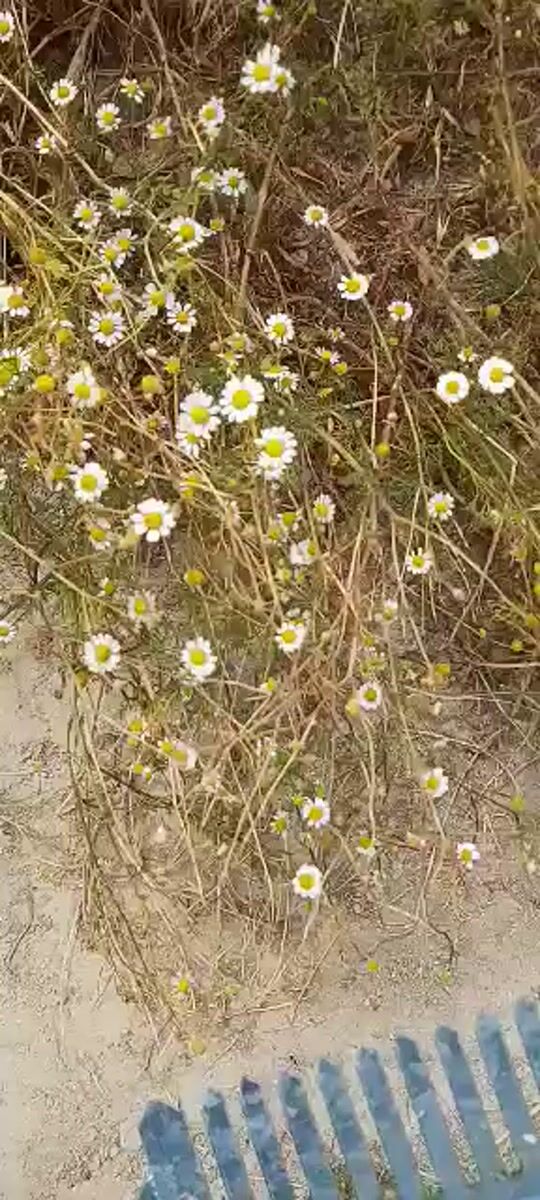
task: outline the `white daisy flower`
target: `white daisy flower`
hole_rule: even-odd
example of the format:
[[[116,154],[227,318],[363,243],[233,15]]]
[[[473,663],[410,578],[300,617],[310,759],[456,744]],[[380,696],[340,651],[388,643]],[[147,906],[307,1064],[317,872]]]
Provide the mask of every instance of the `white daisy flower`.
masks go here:
[[[136,104],[142,104],[144,99],[144,91],[136,78],[123,77],[121,81],[120,86],[120,93]]]
[[[184,427],[180,419],[177,427],[176,434],[176,439],[180,452],[186,456],[195,460],[200,457],[201,450],[204,445],[204,439],[192,429]]]
[[[15,636],[15,626],[4,617],[0,617],[0,647],[9,643]]]
[[[54,134],[45,133],[45,134],[40,135],[35,139],[34,146],[40,156],[45,156],[51,153],[58,151],[59,147],[59,143]]]
[[[96,112],[96,122],[100,131],[108,133],[114,131],[119,128],[121,122],[120,117],[120,108],[114,103],[108,102],[99,106]]]
[[[108,486],[109,482],[108,476],[104,469],[96,462],[91,461],[72,472],[72,480],[76,499],[83,503],[90,503],[99,499]]]
[[[152,317],[159,315],[165,309],[173,308],[175,302],[173,293],[167,291],[158,284],[151,282],[145,285],[142,296],[143,314]]]
[[[304,864],[298,868],[292,883],[295,894],[306,900],[315,900],[321,895],[322,889],[322,875],[320,870],[315,866],[311,864]]]
[[[384,598],[382,602],[380,610],[377,611],[375,615],[375,620],[380,623],[391,624],[396,618],[399,611],[399,602],[394,598]]]
[[[180,417],[179,430],[189,430],[197,434],[202,439],[207,440],[215,429],[220,426],[219,409],[212,396],[202,390],[197,390],[186,395],[180,404]]]
[[[499,253],[500,247],[498,239],[491,235],[477,237],[467,243],[467,249],[469,254],[473,259],[478,261],[491,258]]]
[[[370,283],[370,277],[364,274],[354,272],[349,275],[342,275],[337,286],[338,291],[343,298],[348,301],[357,301],[365,297],[368,291]]]
[[[75,407],[83,409],[95,407],[101,400],[102,392],[89,365],[84,362],[79,370],[68,377],[66,384],[67,390],[71,398],[71,402]]]
[[[296,81],[292,72],[282,64],[277,63],[274,75],[275,89],[279,94],[288,96],[295,85]]]
[[[474,843],[470,842],[459,842],[456,847],[456,855],[459,863],[464,866],[467,870],[472,870],[474,865],[480,858],[480,853]]]
[[[296,457],[297,451],[297,438],[288,430],[282,426],[264,428],[254,442],[259,452],[255,468],[256,472],[268,480],[277,480]]]
[[[145,537],[148,542],[152,543],[168,537],[176,524],[176,518],[170,504],[159,499],[152,497],[139,503],[130,518],[133,530],[138,537]]]
[[[109,303],[120,301],[122,293],[120,285],[115,277],[107,273],[102,273],[95,282],[94,286],[97,293],[102,300]]]
[[[207,135],[212,139],[216,137],[225,119],[225,110],[222,97],[211,97],[211,99],[202,105],[198,111],[198,117],[199,121]]]
[[[308,226],[321,227],[326,227],[328,224],[329,217],[327,209],[321,205],[311,204],[305,210],[303,216],[304,221]]]
[[[163,140],[172,136],[172,118],[168,116],[151,119],[147,124],[147,131],[150,140]]]
[[[84,644],[83,653],[83,660],[87,668],[91,673],[102,674],[114,671],[118,666],[120,659],[120,646],[117,640],[107,633],[99,633],[89,638]]]
[[[197,762],[198,756],[196,749],[191,745],[181,740],[175,739],[165,738],[158,742],[158,749],[182,769],[188,771],[193,770]]]
[[[13,16],[9,11],[5,10],[0,11],[0,43],[7,43],[12,39],[15,29],[15,24]]]
[[[111,189],[109,197],[109,209],[114,215],[121,216],[125,216],[130,214],[132,209],[132,200],[127,190],[121,187]]]
[[[433,560],[430,552],[426,549],[417,548],[419,549],[410,552],[406,555],[405,562],[405,568],[408,573],[423,575],[429,572],[433,564]]]
[[[268,316],[265,321],[265,332],[270,341],[279,346],[284,345],[293,340],[294,336],[294,326],[290,317],[286,313],[278,312]]]
[[[83,198],[75,207],[73,211],[73,217],[81,229],[91,230],[95,229],[101,220],[101,211],[90,201]]]
[[[21,347],[15,348],[5,348],[0,351],[0,395],[17,384],[21,376],[28,372],[30,365],[30,357],[27,351]]]
[[[387,310],[391,319],[395,322],[406,322],[411,319],[413,312],[413,307],[409,301],[397,300],[393,300],[388,306]]]
[[[192,169],[191,174],[191,181],[202,193],[211,194],[215,191],[219,177],[218,171],[210,167],[197,167]]]
[[[483,362],[478,371],[478,380],[482,388],[494,395],[501,394],[510,389],[514,386],[515,380],[513,374],[513,365],[507,360],[496,356],[492,356]]]
[[[101,518],[88,528],[88,535],[92,548],[96,550],[106,550],[110,549],[112,544],[111,531],[111,525],[106,519]]]
[[[121,314],[113,310],[105,310],[103,314],[93,313],[88,327],[96,343],[109,347],[113,346],[121,340],[124,335],[124,321]]]
[[[306,800],[301,810],[301,815],[308,828],[314,829],[318,829],[322,828],[330,822],[330,806],[326,800],[317,798],[313,800]]]
[[[183,254],[189,254],[192,250],[196,248],[209,236],[211,236],[211,231],[192,218],[182,216],[178,216],[171,221],[168,228],[173,235],[173,240],[178,253]]]
[[[147,591],[141,591],[130,595],[127,602],[127,613],[129,618],[137,625],[151,625],[156,619],[156,600],[154,595]]]
[[[205,679],[214,673],[217,663],[217,659],[208,640],[201,637],[197,637],[186,642],[181,653],[181,660],[183,665],[194,678]]]
[[[30,313],[30,308],[24,298],[22,286],[0,285],[0,312],[16,318],[26,318]]]
[[[419,782],[421,789],[435,799],[442,797],[448,790],[448,778],[441,767],[433,767],[422,773],[419,778]]]
[[[180,303],[174,302],[167,307],[167,324],[178,333],[187,335],[194,329],[197,324],[197,310],[189,303]]]
[[[227,381],[219,397],[219,401],[222,412],[230,423],[240,423],[255,418],[258,412],[258,408],[265,398],[263,385],[259,381],[248,375],[242,377],[233,375]]]
[[[373,837],[368,835],[361,835],[358,840],[357,845],[357,852],[366,858],[371,859],[376,855],[376,845]]]
[[[65,77],[60,79],[52,85],[49,94],[51,101],[55,106],[60,108],[65,107],[71,103],[78,93],[78,88],[69,78]]]
[[[257,18],[260,23],[264,25],[268,24],[272,20],[281,20],[280,14],[275,5],[267,0],[257,0]]]
[[[377,709],[381,706],[383,698],[383,691],[377,680],[369,680],[360,686],[355,693],[355,699],[360,708],[366,711],[372,711]]]
[[[331,496],[322,492],[314,499],[312,507],[312,513],[315,521],[323,525],[329,524],[333,522],[335,514],[335,503]]]
[[[288,655],[292,654],[301,648],[307,633],[307,628],[305,624],[300,621],[293,620],[283,622],[277,631],[274,639],[279,648]]]
[[[438,396],[449,405],[457,404],[468,396],[470,384],[466,376],[462,372],[450,371],[439,376],[437,382],[435,391]]]
[[[340,360],[339,354],[337,352],[322,346],[317,346],[315,349],[315,354],[322,363],[329,366],[335,366]]]
[[[278,513],[279,532],[286,538],[294,532],[299,526],[301,519],[301,513],[297,510],[291,510]]]
[[[471,363],[475,361],[478,357],[471,346],[463,346],[459,351],[457,356],[459,361],[465,364]]]
[[[245,193],[247,189],[248,185],[247,179],[244,172],[236,168],[226,168],[217,176],[217,188],[222,194],[236,198]]]
[[[289,561],[294,566],[304,566],[309,565],[318,558],[318,548],[316,542],[311,539],[306,539],[299,542],[292,543],[289,550]]]
[[[253,94],[263,94],[277,91],[276,72],[280,56],[280,48],[268,42],[254,59],[248,59],[243,65],[240,84]]]
[[[277,392],[286,395],[296,391],[299,383],[299,374],[288,368],[278,364],[274,364],[262,371],[263,377],[271,382]]]
[[[454,497],[450,493],[444,492],[438,492],[429,497],[427,505],[428,513],[431,518],[444,522],[452,515],[455,505]]]
[[[134,252],[137,239],[130,228],[122,228],[118,233],[101,244],[100,249],[100,256],[107,266],[117,268],[123,265],[127,257]]]

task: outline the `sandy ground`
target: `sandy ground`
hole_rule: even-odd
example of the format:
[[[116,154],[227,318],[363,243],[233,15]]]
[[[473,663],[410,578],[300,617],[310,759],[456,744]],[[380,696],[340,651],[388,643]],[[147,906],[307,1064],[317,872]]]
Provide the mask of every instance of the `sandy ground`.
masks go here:
[[[142,1172],[135,1125],[147,1098],[182,1099],[193,1114],[209,1081],[231,1095],[245,1070],[272,1091],[279,1068],[292,1062],[306,1067],[322,1052],[349,1062],[353,1048],[372,1042],[390,1056],[389,1038],[397,1030],[413,1032],[427,1049],[436,1023],[451,1023],[469,1040],[475,1013],[481,1008],[499,1013],[508,1025],[513,1001],[523,995],[535,995],[540,981],[540,914],[530,894],[485,882],[483,899],[463,932],[455,981],[446,988],[419,959],[375,981],[345,989],[328,978],[313,1001],[302,1005],[291,1023],[290,1010],[274,1006],[260,1016],[247,1038],[230,1027],[220,1046],[212,1042],[207,1053],[191,1061],[180,1046],[159,1045],[144,1018],[117,995],[105,962],[80,946],[75,931],[79,894],[60,880],[59,859],[48,832],[69,788],[62,748],[66,713],[47,663],[40,660],[35,643],[25,651],[11,645],[0,663],[0,1000],[2,1015],[0,1039],[0,1197],[11,1200],[125,1200],[136,1195]],[[30,825],[44,831],[38,849],[27,835]]]

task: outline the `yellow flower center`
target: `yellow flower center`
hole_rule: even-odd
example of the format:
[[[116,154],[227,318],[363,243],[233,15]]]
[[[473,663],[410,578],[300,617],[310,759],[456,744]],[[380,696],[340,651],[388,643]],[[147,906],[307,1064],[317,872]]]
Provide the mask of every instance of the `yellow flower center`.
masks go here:
[[[119,237],[117,240],[117,245],[120,251],[125,253],[130,250],[131,246],[131,242],[129,238],[125,237]]]
[[[476,244],[477,249],[483,252],[489,250],[490,244],[487,239],[479,238],[481,239],[477,239]]]
[[[308,819],[308,823],[315,823],[321,819],[324,814],[324,810],[320,806],[314,805],[309,809]]]
[[[405,306],[402,304],[395,304],[393,308],[394,314],[400,317],[405,316]]]
[[[347,279],[345,285],[345,291],[351,294],[355,294],[359,292],[361,286],[359,281],[355,279]]]
[[[162,290],[156,290],[151,292],[149,296],[149,302],[155,307],[159,308],[165,306],[165,296]]]
[[[166,126],[164,122],[155,122],[153,128],[153,132],[156,137],[164,137],[166,134]]]
[[[326,503],[322,502],[317,502],[314,506],[314,512],[316,516],[321,518],[328,516],[328,507]]]
[[[63,84],[58,86],[57,90],[57,94],[58,98],[65,99],[69,97],[70,93],[70,89],[67,85]]]
[[[458,381],[454,380],[449,380],[446,384],[446,392],[450,395],[454,395],[458,394],[459,390],[459,385]]]
[[[284,444],[279,438],[270,438],[264,445],[264,451],[268,457],[276,459],[280,458],[282,456],[284,449]]]
[[[143,597],[136,597],[133,604],[133,610],[136,616],[142,616],[146,614],[148,610],[148,605],[146,601]]]
[[[212,121],[216,119],[217,114],[216,107],[213,105],[209,104],[204,107],[202,113],[203,120]]]
[[[240,411],[245,410],[249,405],[252,399],[251,395],[248,389],[242,388],[238,388],[232,395],[231,401],[233,408]]]
[[[116,114],[109,109],[101,114],[101,119],[103,124],[108,125],[113,124],[116,118]]]
[[[206,425],[210,419],[210,414],[207,408],[200,406],[193,406],[189,411],[189,415],[195,424]]]
[[[183,222],[178,229],[176,236],[183,242],[191,242],[195,237],[195,230],[193,225],[188,222]]]
[[[282,632],[281,637],[282,642],[287,645],[295,644],[294,643],[296,640],[296,631],[292,629],[289,629]]]
[[[505,373],[501,367],[496,366],[491,368],[490,373],[490,381],[494,383],[499,383],[503,382],[505,377]]]
[[[189,313],[188,313],[180,309],[175,315],[175,323],[179,325],[186,325],[189,321]]]
[[[106,531],[99,527],[92,527],[89,531],[89,535],[92,541],[97,543],[101,543],[106,540]]]
[[[5,638],[9,635],[10,630],[8,625],[4,624],[0,624],[0,639]]]
[[[11,24],[7,19],[2,19],[0,22],[0,36],[9,33],[11,30]]]
[[[202,666],[206,663],[207,659],[207,655],[204,650],[199,648],[200,649],[194,649],[190,651],[189,659],[191,664],[197,667]]]
[[[94,652],[96,661],[100,664],[104,664],[109,661],[111,655],[111,651],[110,647],[104,644],[98,644],[95,648]]]
[[[471,850],[467,848],[461,850],[460,854],[460,858],[463,863],[467,864],[473,862],[472,854]]]
[[[85,400],[90,397],[90,385],[84,382],[80,382],[75,385],[74,392],[75,398]]]
[[[113,294],[115,290],[115,284],[111,281],[101,281],[99,287],[100,293],[104,296],[109,296]]]
[[[176,747],[173,747],[170,753],[170,757],[177,762],[183,765],[187,763],[187,753],[185,749]]]
[[[128,197],[122,194],[113,196],[112,201],[112,207],[118,211],[121,211],[128,207]]]
[[[118,252],[117,248],[113,246],[107,246],[103,248],[103,255],[106,261],[113,263],[117,258]]]
[[[8,308],[14,310],[18,309],[23,307],[25,303],[23,296],[19,294],[15,293],[8,298]]]
[[[439,781],[436,776],[430,775],[425,781],[424,785],[425,789],[429,791],[436,791],[439,785]]]
[[[311,220],[316,223],[316,222],[320,221],[323,215],[321,208],[313,208],[310,212]]]
[[[364,850],[370,850],[373,845],[373,839],[367,836],[362,836],[359,838],[358,845],[359,849]]]
[[[447,512],[447,502],[444,500],[439,500],[434,503],[435,512],[441,514]]]
[[[419,568],[423,567],[424,563],[424,556],[417,554],[413,554],[411,560],[413,566]]]
[[[365,698],[368,702],[375,702],[377,699],[377,690],[371,687],[366,689],[364,694]]]
[[[312,874],[308,872],[301,872],[297,878],[298,880],[298,884],[301,890],[306,892],[312,889],[314,880]]]
[[[97,487],[97,480],[96,476],[86,472],[79,480],[79,485],[82,490],[89,493],[93,492]]]
[[[269,65],[261,63],[256,63],[253,68],[252,72],[252,76],[255,82],[264,82],[270,79],[271,75],[271,69]]]
[[[99,331],[105,335],[109,335],[113,333],[115,327],[113,319],[109,317],[105,317],[100,319],[99,326]]]
[[[161,528],[163,519],[162,513],[158,512],[145,513],[143,518],[146,529],[151,530],[157,530]]]
[[[284,336],[286,332],[286,324],[282,321],[275,321],[272,326],[272,330],[274,334],[280,337]]]

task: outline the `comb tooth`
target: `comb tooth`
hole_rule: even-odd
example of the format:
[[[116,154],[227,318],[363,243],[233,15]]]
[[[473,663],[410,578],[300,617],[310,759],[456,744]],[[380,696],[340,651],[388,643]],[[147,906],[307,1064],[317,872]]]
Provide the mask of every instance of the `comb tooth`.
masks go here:
[[[203,1105],[203,1110],[208,1136],[223,1182],[228,1200],[253,1200],[253,1194],[249,1183],[245,1166],[236,1144],[222,1095],[216,1091],[208,1090]]]
[[[256,1153],[267,1188],[272,1200],[294,1200],[294,1193],[282,1163],[279,1146],[271,1119],[264,1104],[259,1085],[245,1077],[241,1083],[241,1098],[242,1110],[246,1121],[251,1142]]]
[[[484,1183],[491,1180],[494,1184],[499,1181],[503,1168],[482,1102],[472,1073],[456,1032],[451,1028],[441,1027],[436,1031],[435,1038],[439,1053],[463,1127]]]
[[[139,1126],[144,1151],[148,1162],[151,1178],[145,1200],[177,1200],[181,1193],[188,1193],[198,1200],[210,1200],[208,1188],[187,1127],[183,1111],[160,1102],[152,1102],[147,1106]]]
[[[534,1002],[522,1000],[516,1006],[516,1022],[536,1084],[540,1089],[540,1024],[537,1007]]]
[[[363,1200],[376,1200],[381,1195],[370,1159],[368,1150],[340,1069],[328,1060],[322,1059],[318,1066],[318,1082],[326,1104],[338,1142],[351,1178],[355,1185],[357,1193]]]
[[[532,1161],[536,1163],[540,1162],[536,1135],[519,1085],[516,1079],[507,1048],[502,1035],[499,1022],[492,1017],[482,1016],[477,1021],[477,1036],[483,1059],[506,1125],[510,1133],[513,1146],[525,1163]]]
[[[279,1088],[288,1126],[309,1187],[312,1200],[338,1200],[338,1193],[331,1173],[326,1164],[322,1144],[310,1108],[304,1088],[298,1077],[284,1073],[280,1080]]]
[[[378,1055],[375,1051],[361,1050],[356,1059],[357,1069],[368,1103],[373,1118],[377,1127],[384,1151],[401,1200],[421,1200],[422,1193],[411,1150],[400,1116],[395,1106],[389,1086]]]
[[[398,1057],[412,1104],[437,1177],[444,1190],[452,1200],[465,1200],[466,1192],[458,1161],[451,1143],[447,1127],[441,1112],[433,1086],[416,1044],[412,1039],[401,1037],[397,1039]]]

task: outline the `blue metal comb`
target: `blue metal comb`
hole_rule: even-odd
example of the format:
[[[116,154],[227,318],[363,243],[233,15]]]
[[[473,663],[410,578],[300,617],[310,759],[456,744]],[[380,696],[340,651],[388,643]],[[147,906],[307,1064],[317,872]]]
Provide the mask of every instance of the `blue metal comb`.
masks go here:
[[[451,1200],[540,1200],[540,1144],[497,1020],[483,1015],[477,1022],[477,1037],[486,1071],[500,1107],[520,1169],[510,1175],[505,1171],[469,1064],[455,1031],[443,1026],[436,1031],[435,1042],[477,1170],[478,1182],[470,1184],[464,1177],[439,1102],[416,1043],[407,1037],[397,1037],[397,1053],[407,1092],[438,1181],[437,1195]],[[210,1200],[210,1191],[181,1108],[158,1102],[148,1104],[139,1127],[148,1167],[148,1180],[139,1196],[141,1200]],[[378,1054],[363,1049],[356,1055],[356,1068],[399,1200],[422,1200],[435,1195],[423,1186],[411,1147]],[[318,1063],[317,1079],[344,1163],[349,1189],[360,1200],[378,1200],[384,1194],[340,1068],[325,1058]],[[285,1072],[280,1079],[279,1090],[285,1118],[312,1200],[339,1200],[339,1187],[300,1077]],[[249,1136],[271,1200],[293,1200],[297,1194],[283,1164],[278,1139],[258,1084],[245,1078],[240,1085],[240,1101]],[[202,1106],[206,1129],[227,1200],[254,1200],[251,1184],[221,1094],[210,1090]],[[516,1006],[516,1022],[536,1084],[540,1089],[540,1024],[535,1003],[521,1002]]]

